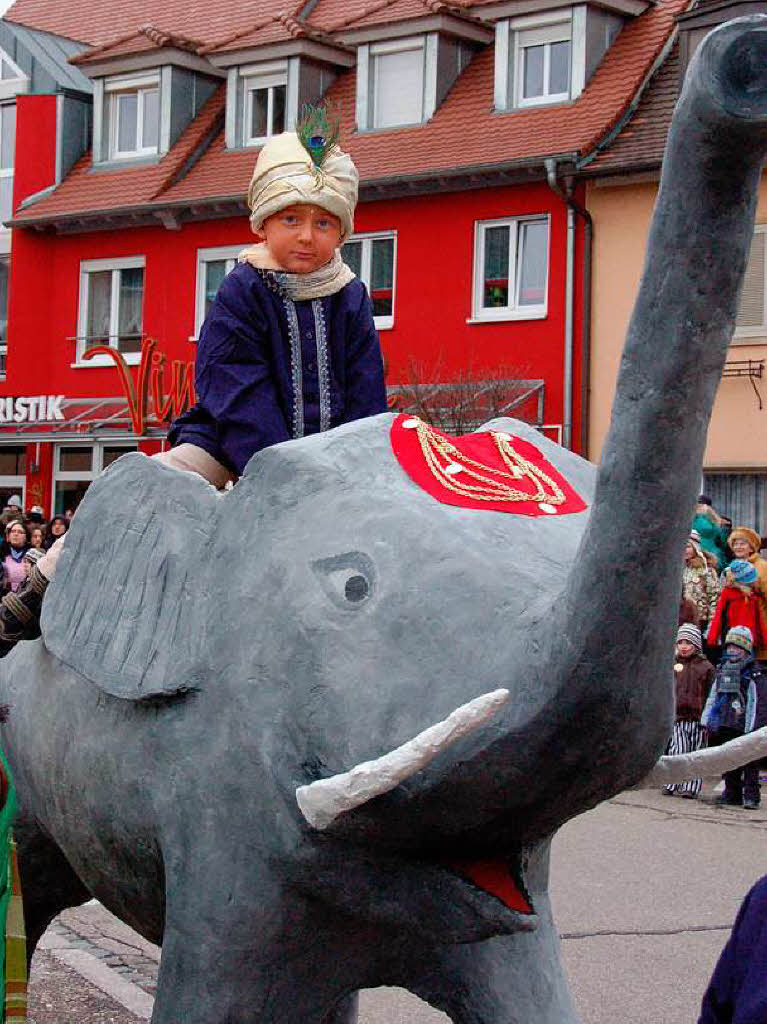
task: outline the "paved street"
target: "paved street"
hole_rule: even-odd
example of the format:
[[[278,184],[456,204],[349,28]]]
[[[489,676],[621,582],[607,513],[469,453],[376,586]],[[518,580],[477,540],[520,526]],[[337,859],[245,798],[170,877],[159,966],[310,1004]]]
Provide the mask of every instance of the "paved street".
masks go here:
[[[664,797],[650,789],[625,793],[570,823],[559,834],[554,844],[552,894],[574,996],[584,1024],[695,1024],[703,990],[745,892],[767,868],[767,809],[754,812],[712,807],[710,787],[699,802]],[[94,903],[62,915],[48,930],[34,961],[30,1017],[32,1024],[127,1024],[149,1020],[159,952]],[[360,1024],[445,1024],[449,1019],[401,990],[381,989],[363,993]]]

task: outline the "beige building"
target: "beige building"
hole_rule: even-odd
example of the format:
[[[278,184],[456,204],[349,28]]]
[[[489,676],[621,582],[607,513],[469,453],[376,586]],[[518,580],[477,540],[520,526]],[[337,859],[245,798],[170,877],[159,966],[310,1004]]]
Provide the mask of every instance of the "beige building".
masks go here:
[[[679,18],[679,31],[663,64],[647,85],[632,116],[621,126],[612,144],[583,169],[589,176],[586,205],[593,220],[593,269],[588,421],[589,457],[598,461],[607,431],[621,351],[639,283],[658,181],[663,148],[683,73],[692,50],[713,25],[744,13],[767,13],[767,3],[700,6]],[[755,232],[737,324],[725,370],[717,395],[705,456],[703,486],[719,510],[767,536],[767,279],[767,176],[762,178]]]

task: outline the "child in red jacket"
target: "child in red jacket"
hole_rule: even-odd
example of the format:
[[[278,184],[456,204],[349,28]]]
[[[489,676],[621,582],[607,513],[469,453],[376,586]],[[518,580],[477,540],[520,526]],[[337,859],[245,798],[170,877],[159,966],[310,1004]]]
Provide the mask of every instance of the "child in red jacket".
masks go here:
[[[758,584],[758,574],[756,569],[750,562],[735,559],[730,565],[725,574],[726,583],[719,596],[707,636],[707,643],[712,646],[720,644],[723,638],[732,627],[744,626],[749,628],[753,638],[756,657],[760,659],[767,658],[767,623],[762,609]]]

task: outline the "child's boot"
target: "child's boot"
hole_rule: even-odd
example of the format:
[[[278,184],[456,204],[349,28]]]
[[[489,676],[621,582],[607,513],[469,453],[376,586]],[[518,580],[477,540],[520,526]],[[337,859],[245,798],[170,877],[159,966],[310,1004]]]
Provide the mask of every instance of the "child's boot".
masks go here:
[[[8,592],[0,602],[0,658],[5,657],[20,640],[31,640],[40,636],[40,616],[43,599],[49,581],[40,571],[37,565],[32,565],[29,575],[16,592]]]

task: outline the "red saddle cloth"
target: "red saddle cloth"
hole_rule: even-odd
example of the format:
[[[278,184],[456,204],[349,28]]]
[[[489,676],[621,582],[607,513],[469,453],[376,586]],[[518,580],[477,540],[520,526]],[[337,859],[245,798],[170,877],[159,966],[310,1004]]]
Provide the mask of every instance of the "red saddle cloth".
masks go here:
[[[458,437],[453,437],[425,424],[416,417],[400,414],[391,427],[391,442],[395,457],[412,481],[441,503],[464,508],[546,518],[582,512],[588,507],[586,503],[556,468],[529,442],[503,432],[478,432]]]

